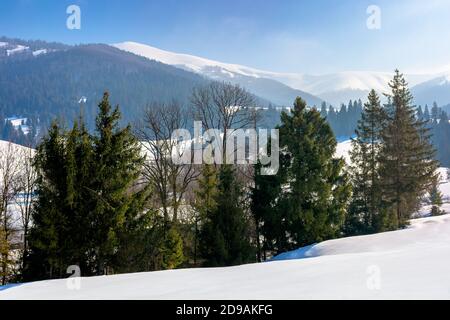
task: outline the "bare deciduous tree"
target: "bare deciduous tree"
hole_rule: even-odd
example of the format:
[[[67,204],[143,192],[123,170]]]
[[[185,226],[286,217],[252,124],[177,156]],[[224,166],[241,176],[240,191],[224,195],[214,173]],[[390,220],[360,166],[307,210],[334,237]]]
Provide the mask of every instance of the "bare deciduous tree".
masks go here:
[[[37,175],[33,166],[34,150],[30,148],[23,148],[18,155],[20,164],[20,172],[18,176],[18,189],[21,195],[16,197],[15,196],[16,204],[20,212],[20,222],[23,234],[22,243],[23,243],[22,248],[23,252],[22,257],[22,264],[28,251],[28,235],[31,222],[31,215],[34,202],[34,195],[37,179]]]
[[[208,85],[194,89],[192,94],[191,101],[193,107],[194,119],[201,122],[203,127],[207,130],[212,129],[220,129],[223,135],[221,151],[222,155],[222,159],[225,159],[227,154],[226,145],[227,138],[231,135],[234,130],[253,127],[259,114],[255,112],[255,101],[253,95],[238,85],[235,85],[223,82],[213,82]]]
[[[20,172],[20,163],[19,158],[16,154],[20,151],[20,147],[11,143],[3,143],[0,147],[0,220],[2,232],[1,234],[3,242],[2,247],[7,248],[1,252],[0,261],[2,277],[2,285],[6,284],[9,274],[9,270],[12,263],[9,248],[11,244],[10,242],[16,231],[14,227],[15,222],[10,207],[13,203],[19,191],[18,183]]]
[[[155,191],[164,215],[165,221],[178,221],[180,208],[183,202],[183,198],[191,182],[194,181],[198,174],[193,163],[178,164],[173,161],[172,154],[183,152],[179,147],[177,140],[172,139],[172,134],[175,130],[180,129],[187,128],[188,115],[181,105],[174,101],[170,103],[153,103],[146,108],[143,122],[139,127],[137,134],[146,152],[146,158],[143,175],[146,179],[153,187]]]

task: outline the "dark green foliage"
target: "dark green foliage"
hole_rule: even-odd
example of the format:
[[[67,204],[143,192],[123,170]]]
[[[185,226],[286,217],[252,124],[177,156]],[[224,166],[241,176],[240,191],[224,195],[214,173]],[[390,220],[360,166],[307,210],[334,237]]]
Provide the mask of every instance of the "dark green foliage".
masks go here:
[[[431,187],[429,191],[429,199],[432,206],[431,211],[431,215],[433,216],[440,215],[444,213],[440,208],[442,206],[443,202],[442,198],[442,194],[439,189],[439,176],[435,176],[437,178],[433,179]]]
[[[284,215],[283,219],[288,224],[284,234],[291,249],[332,238],[340,237],[350,193],[350,187],[347,176],[343,171],[344,160],[334,158],[337,142],[330,127],[317,110],[313,109],[306,109],[306,103],[298,97],[294,104],[294,108],[290,114],[282,113],[280,130],[280,147],[289,160],[284,163],[288,168],[283,168],[281,172],[286,171],[287,182],[280,203]]]
[[[138,188],[135,184],[139,176],[142,159],[138,142],[131,133],[129,127],[123,128],[118,127],[120,115],[118,108],[112,110],[108,100],[106,92],[99,106],[96,135],[90,135],[82,121],[76,122],[70,131],[64,130],[55,122],[50,129],[48,135],[38,147],[35,164],[38,175],[37,200],[33,213],[33,225],[30,231],[30,253],[25,271],[26,277],[39,278],[52,278],[65,276],[66,268],[70,265],[79,265],[83,275],[103,274],[121,267],[114,258],[125,253],[127,239],[133,239],[142,227],[138,221],[147,219],[143,213],[148,194],[147,188]]]
[[[162,258],[161,265],[161,269],[173,269],[177,267],[182,264],[184,260],[183,249],[183,240],[178,232],[175,227],[171,227],[167,233],[164,239],[160,248],[160,254]]]
[[[405,226],[414,211],[418,209],[423,192],[427,190],[435,176],[437,163],[434,159],[435,151],[430,142],[430,131],[426,126],[424,122],[417,119],[414,108],[411,103],[412,98],[403,75],[397,69],[394,79],[389,83],[392,91],[387,108],[387,124],[382,133],[382,146],[380,154],[380,174],[382,201],[389,209],[389,228],[393,229]]]
[[[336,149],[337,142],[329,125],[323,116],[326,108],[323,104],[321,113],[315,109],[306,109],[306,103],[299,97],[294,104],[294,108],[290,114],[282,113],[279,131],[281,152],[280,157],[280,167],[278,173],[272,176],[261,176],[261,163],[255,164],[255,183],[251,191],[251,210],[256,226],[256,240],[258,251],[258,259],[263,261],[267,258],[266,253],[275,254],[317,242],[341,236],[345,216],[351,189],[346,175],[343,171],[344,161],[333,157]],[[332,108],[328,114],[335,114]]]
[[[322,117],[326,117],[326,118],[334,133],[336,137],[349,137],[353,135],[362,111],[363,109],[362,100],[356,101],[351,101],[346,105],[342,104],[338,112],[331,106],[329,106],[328,112],[325,104],[322,105],[321,112]]]
[[[368,96],[368,103],[364,104],[364,109],[355,132],[356,136],[352,141],[352,149],[350,153],[351,163],[351,177],[353,189],[352,196],[352,201],[349,210],[349,214],[346,220],[345,231],[346,235],[355,235],[382,231],[383,210],[381,205],[379,167],[379,156],[381,145],[381,133],[385,125],[385,115],[384,110],[381,106],[379,98],[373,89]]]
[[[214,209],[208,211],[204,222],[201,227],[200,246],[205,265],[210,266],[228,266],[242,264],[247,262],[254,261],[249,238],[248,221],[244,214],[242,203],[242,188],[235,176],[235,173],[231,165],[222,165],[220,168]]]
[[[280,253],[288,249],[288,245],[285,233],[287,229],[287,221],[283,218],[285,217],[284,208],[286,201],[282,202],[283,185],[287,182],[286,171],[290,157],[284,154],[280,154],[280,168],[276,175],[261,175],[262,164],[258,161],[254,166],[254,185],[251,189],[251,203],[250,208],[255,224],[257,252],[258,261],[263,261],[267,259],[267,252],[271,252]]]
[[[202,168],[201,173],[198,179],[198,186],[195,192],[195,199],[194,208],[195,212],[194,221],[194,228],[193,251],[194,265],[197,265],[197,261],[199,256],[198,251],[198,246],[200,235],[200,229],[201,225],[208,221],[206,220],[213,215],[215,210],[217,210],[218,182],[217,170],[214,165],[205,164]]]

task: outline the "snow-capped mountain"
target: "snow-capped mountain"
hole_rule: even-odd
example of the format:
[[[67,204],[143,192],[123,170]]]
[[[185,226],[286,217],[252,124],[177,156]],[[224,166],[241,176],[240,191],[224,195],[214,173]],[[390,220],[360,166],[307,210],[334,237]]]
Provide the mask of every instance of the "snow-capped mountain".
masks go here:
[[[276,79],[275,73],[260,70],[235,64],[230,64],[190,55],[170,52],[146,45],[134,42],[125,42],[112,45],[117,48],[144,57],[200,74],[214,80],[225,81],[241,85],[251,92],[260,97],[279,105],[290,106],[298,95],[306,100],[309,105],[314,105],[318,106],[322,103],[321,99],[301,89],[291,87]]]
[[[435,101],[441,106],[450,103],[450,73],[444,73],[432,79],[419,84],[415,86],[411,89],[413,95],[416,103],[422,105],[426,104],[431,105],[431,103]]]
[[[225,63],[191,55],[171,52],[163,50],[144,44],[133,42],[125,42],[112,45],[122,50],[201,74],[213,79],[228,81],[241,84],[259,96],[280,104],[292,103],[292,97],[298,94],[305,98],[311,105],[319,103],[319,98],[337,106],[350,100],[360,99],[365,100],[370,90],[374,89],[381,94],[389,91],[388,83],[392,78],[394,72],[351,71],[320,75],[313,75],[298,73],[284,73],[261,70],[236,64]],[[424,81],[431,80],[434,76],[429,74],[413,74],[407,76],[410,86],[414,86]],[[317,100],[312,103],[307,100],[312,100],[311,94]],[[284,89],[285,93],[280,94]],[[276,92],[280,96],[275,96]]]

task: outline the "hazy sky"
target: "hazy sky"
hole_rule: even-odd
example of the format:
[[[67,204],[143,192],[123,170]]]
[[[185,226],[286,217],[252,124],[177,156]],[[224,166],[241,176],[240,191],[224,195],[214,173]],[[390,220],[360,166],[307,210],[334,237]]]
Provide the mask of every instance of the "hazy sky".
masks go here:
[[[93,42],[110,43],[126,41],[141,42],[167,50],[197,55],[225,62],[236,63],[273,71],[319,73],[353,70],[391,71],[397,67],[406,72],[424,72],[450,65],[450,0],[243,0],[67,0],[0,0],[0,35],[30,39],[38,39],[68,43],[84,43]],[[81,7],[81,30],[67,30],[66,25],[66,7],[72,3]],[[366,11],[369,5],[377,5],[381,10],[381,30],[369,30],[365,24],[369,16]]]

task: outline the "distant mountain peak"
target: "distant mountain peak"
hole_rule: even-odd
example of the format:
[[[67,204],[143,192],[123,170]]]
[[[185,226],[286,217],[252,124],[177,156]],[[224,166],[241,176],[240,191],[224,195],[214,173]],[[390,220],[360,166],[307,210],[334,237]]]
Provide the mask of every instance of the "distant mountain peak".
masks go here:
[[[247,85],[255,79],[264,79],[273,80],[291,88],[320,98],[338,107],[341,103],[347,103],[349,99],[360,99],[365,100],[369,91],[374,89],[381,94],[389,91],[388,83],[392,79],[394,72],[363,71],[348,71],[318,75],[312,75],[301,73],[287,73],[267,71],[232,63],[225,63],[193,55],[171,52],[140,43],[128,41],[111,45],[117,48],[138,55],[201,74],[213,79],[239,82],[242,77],[247,77]],[[412,86],[434,77],[429,75],[412,75],[406,77]]]
[[[180,53],[176,53],[164,50],[144,44],[128,41],[129,42],[118,43],[111,45],[124,51],[126,51],[151,59],[159,61],[166,64],[187,68],[190,71],[201,73],[207,69],[220,67],[227,70],[231,73],[254,77],[258,78],[263,71],[240,65],[220,62],[209,59],[187,54]]]

